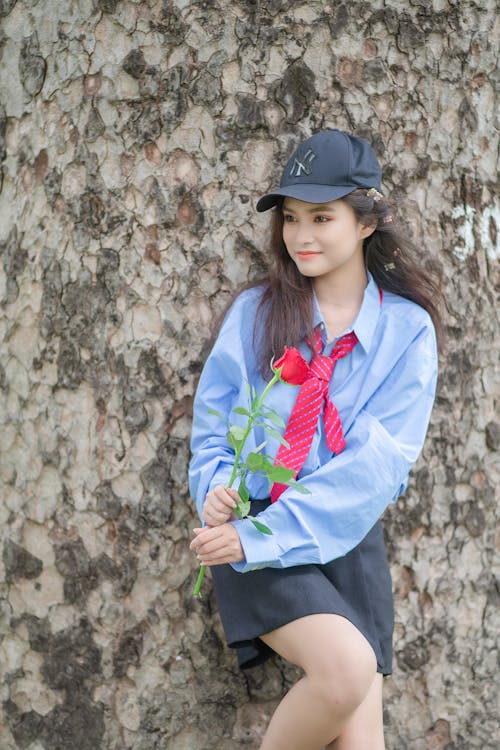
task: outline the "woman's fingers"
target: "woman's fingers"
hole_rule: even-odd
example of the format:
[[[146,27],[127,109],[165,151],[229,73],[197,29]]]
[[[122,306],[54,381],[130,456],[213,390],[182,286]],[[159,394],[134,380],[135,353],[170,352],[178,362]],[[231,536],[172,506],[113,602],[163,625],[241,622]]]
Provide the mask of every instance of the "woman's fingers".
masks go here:
[[[192,529],[196,535],[195,539],[192,540],[190,544],[190,549],[199,555],[200,548],[201,549],[207,541],[211,541],[218,536],[218,529],[221,527],[215,526],[217,527],[204,526],[206,527]]]
[[[244,559],[244,555],[238,534],[235,528],[230,524],[225,524],[211,528],[205,528],[200,531],[195,529],[196,537],[191,543],[190,548],[195,552],[202,563],[208,565],[220,564],[230,562],[236,562]]]
[[[243,554],[238,550],[228,549],[224,548],[215,552],[200,557],[200,563],[208,566],[224,564],[234,562],[240,562],[243,558]]]
[[[219,513],[210,513],[208,512],[203,514],[203,519],[205,523],[212,527],[224,524],[232,517],[230,513],[217,514]]]
[[[222,486],[218,486],[207,494],[202,514],[203,520],[208,524],[213,526],[225,523],[230,517],[234,509],[239,498],[237,493],[233,490],[229,490]]]
[[[222,486],[217,486],[216,488],[207,494],[207,499],[212,497],[215,503],[220,507],[227,507],[233,509],[235,506],[238,498],[237,491],[226,488]],[[237,497],[233,497],[234,494]]]
[[[205,541],[197,550],[197,552],[200,556],[209,555],[214,553],[222,549],[226,549],[231,546],[228,541],[225,537],[221,536],[209,541]]]
[[[221,530],[222,526],[217,526],[212,528],[208,527],[204,527],[199,533],[198,531],[196,538],[192,541],[190,546],[194,551],[198,553],[208,545],[213,547],[213,542],[217,543],[217,539],[221,540],[223,538]]]
[[[210,509],[204,509],[202,515],[203,519],[208,525],[213,526],[226,522],[228,520],[230,513],[228,510],[223,512]]]

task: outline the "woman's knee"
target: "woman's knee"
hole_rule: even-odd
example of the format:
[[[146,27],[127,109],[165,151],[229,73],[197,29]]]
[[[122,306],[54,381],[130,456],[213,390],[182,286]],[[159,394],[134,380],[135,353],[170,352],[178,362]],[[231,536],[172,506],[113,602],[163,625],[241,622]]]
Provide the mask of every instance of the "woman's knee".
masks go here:
[[[347,619],[337,615],[322,614],[307,616],[288,625],[263,638],[280,654],[302,668],[319,700],[339,714],[348,714],[362,702],[373,680],[377,668],[375,655],[369,643],[356,627]]]
[[[325,659],[325,663],[319,668],[306,669],[306,677],[318,697],[335,715],[346,716],[352,713],[364,700],[369,690],[376,673],[376,660],[374,655],[366,654],[356,655],[351,659],[343,657],[341,664],[336,660]]]
[[[350,713],[363,701],[373,681],[377,668],[376,658],[373,649],[363,635],[346,619],[334,616],[331,638],[326,638],[322,651],[305,666],[306,675],[317,684],[323,695],[325,700],[338,711]]]

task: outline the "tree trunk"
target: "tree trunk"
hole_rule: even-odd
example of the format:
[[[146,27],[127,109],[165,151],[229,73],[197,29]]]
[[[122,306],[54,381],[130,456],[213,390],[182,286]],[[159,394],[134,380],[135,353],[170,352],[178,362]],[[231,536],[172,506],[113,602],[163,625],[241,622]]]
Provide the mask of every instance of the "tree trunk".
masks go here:
[[[201,602],[191,597],[197,567],[187,547],[196,515],[186,485],[192,396],[213,322],[239,284],[263,274],[268,219],[254,212],[255,199],[274,183],[294,143],[316,130],[332,125],[370,139],[385,167],[383,190],[401,203],[401,215],[419,245],[444,272],[447,334],[436,403],[428,438],[405,495],[384,516],[396,596],[395,673],[384,682],[388,750],[496,749],[496,590],[493,572],[495,545],[495,461],[500,431],[494,408],[496,366],[495,264],[499,255],[500,208],[494,203],[498,138],[494,120],[495,2],[463,0],[343,2],[274,0],[156,1],[84,0],[80,2],[0,0],[0,489],[0,591],[0,671],[4,721],[0,721],[0,747],[36,750],[216,750],[257,749],[269,715],[297,673],[278,659],[243,675],[225,645],[208,578]]]

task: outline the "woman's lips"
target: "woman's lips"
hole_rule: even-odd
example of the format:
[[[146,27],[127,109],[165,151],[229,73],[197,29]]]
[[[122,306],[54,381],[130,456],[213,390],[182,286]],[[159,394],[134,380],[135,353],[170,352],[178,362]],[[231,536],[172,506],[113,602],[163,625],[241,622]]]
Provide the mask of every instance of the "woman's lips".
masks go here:
[[[304,259],[304,260],[312,258],[318,255],[320,253],[314,252],[297,252],[296,255],[297,258]]]

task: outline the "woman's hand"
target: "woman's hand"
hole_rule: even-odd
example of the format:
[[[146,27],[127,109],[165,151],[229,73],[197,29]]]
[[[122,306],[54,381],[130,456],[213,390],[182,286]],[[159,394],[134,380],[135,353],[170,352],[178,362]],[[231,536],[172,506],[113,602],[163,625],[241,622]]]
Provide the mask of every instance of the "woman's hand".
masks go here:
[[[228,523],[224,523],[213,527],[194,528],[193,530],[196,536],[190,545],[190,549],[196,553],[200,563],[209,566],[227,563],[244,561],[245,557],[238,533],[232,524]]]
[[[218,486],[207,493],[202,513],[202,517],[206,524],[213,527],[223,524],[230,520],[237,504],[240,500],[238,493],[232,489],[228,489],[223,486]]]

